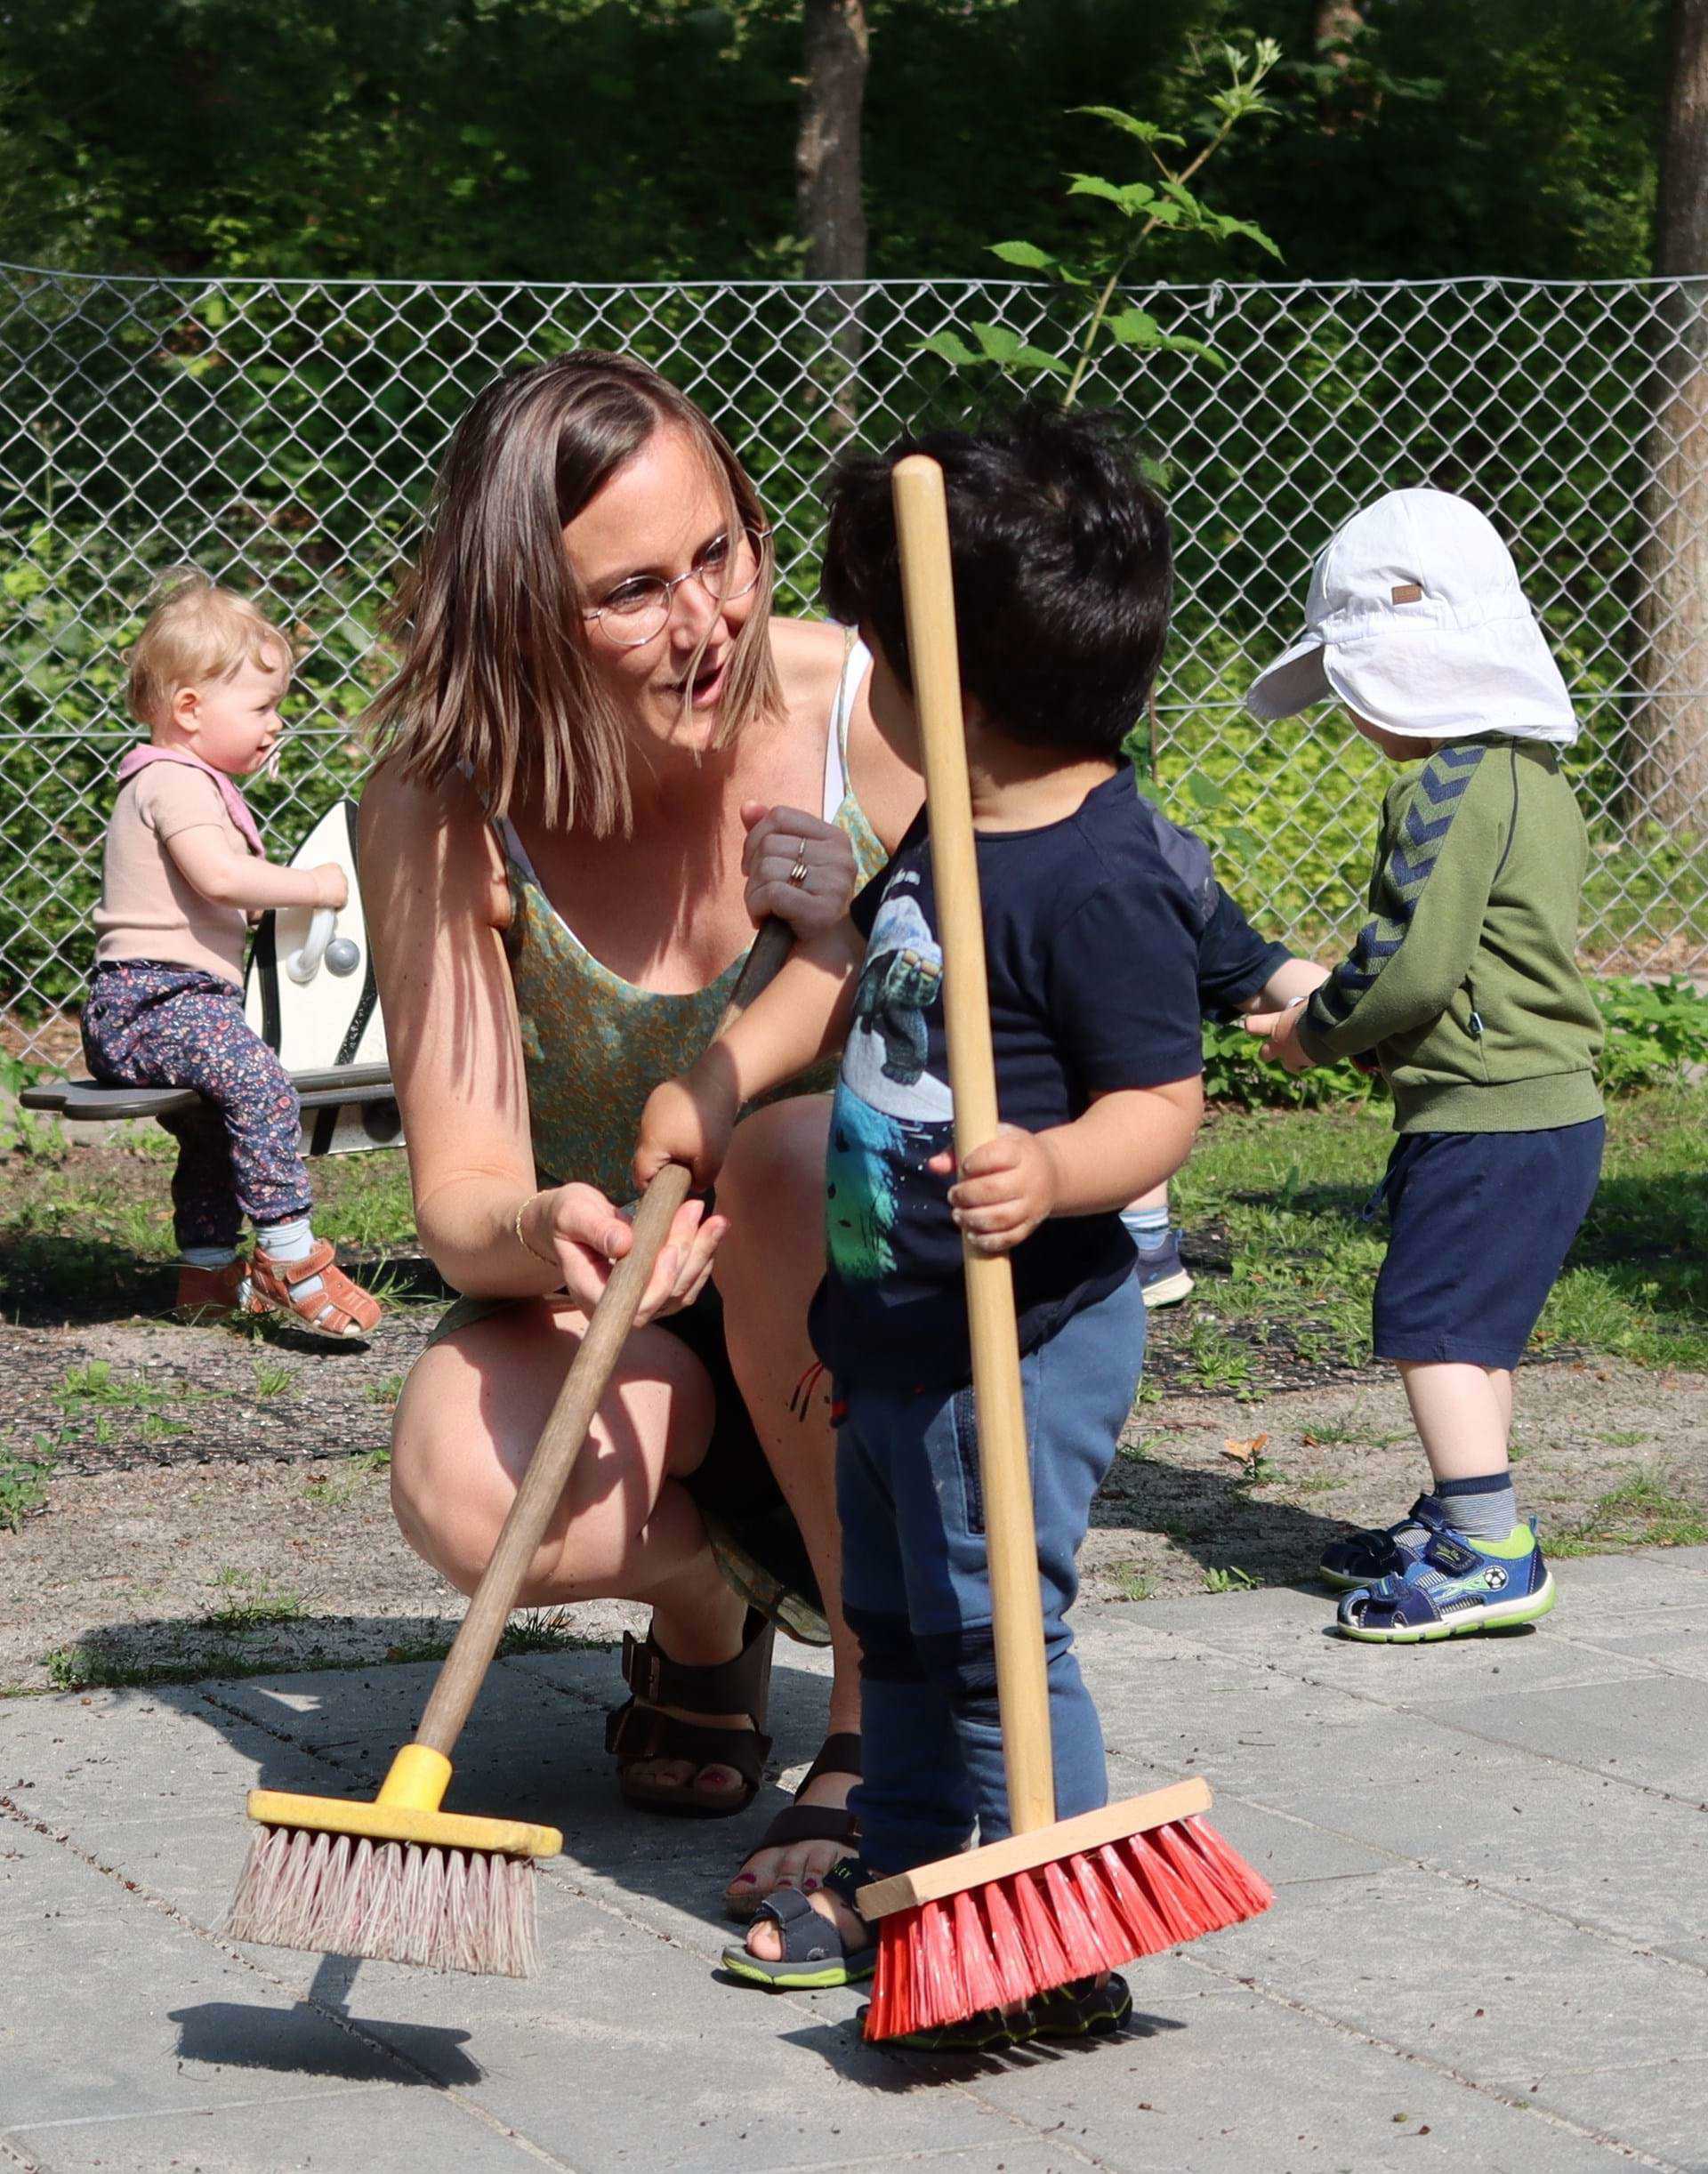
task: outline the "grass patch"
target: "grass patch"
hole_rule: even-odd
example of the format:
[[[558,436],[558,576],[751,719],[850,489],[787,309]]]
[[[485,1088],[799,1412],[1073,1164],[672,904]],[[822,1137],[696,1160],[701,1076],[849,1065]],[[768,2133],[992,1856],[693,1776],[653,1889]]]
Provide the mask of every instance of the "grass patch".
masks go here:
[[[1253,1365],[1250,1351],[1210,1320],[1199,1318],[1190,1324],[1184,1359],[1185,1371],[1196,1385],[1209,1392],[1239,1394],[1252,1386]]]
[[[1599,1497],[1580,1521],[1547,1540],[1549,1556],[1567,1558],[1625,1547],[1648,1546],[1664,1547],[1708,1545],[1708,1513],[1681,1491],[1675,1475],[1662,1467],[1645,1469]]]
[[[1258,1584],[1258,1579],[1237,1565],[1225,1567],[1206,1569],[1204,1581],[1205,1592],[1211,1594],[1224,1594],[1229,1592],[1254,1590]]]
[[[114,1411],[142,1412],[157,1417],[157,1432],[181,1432],[189,1430],[165,1415],[166,1408],[205,1398],[211,1393],[174,1379],[168,1383],[115,1375],[109,1361],[95,1360],[65,1372],[55,1397],[69,1418],[93,1418],[97,1439],[112,1439],[110,1428],[101,1432],[104,1416]]]
[[[1385,1219],[1363,1220],[1393,1143],[1389,1111],[1374,1104],[1307,1110],[1216,1110],[1191,1160],[1174,1182],[1175,1215],[1188,1235],[1226,1242],[1228,1266],[1221,1275],[1196,1264],[1201,1299],[1217,1319],[1152,1320],[1158,1391],[1164,1383],[1237,1395],[1267,1373],[1266,1359],[1291,1359],[1294,1381],[1318,1368],[1344,1371],[1367,1365],[1370,1294],[1386,1248]],[[1708,1368],[1708,1186],[1700,1146],[1708,1099],[1701,1089],[1678,1085],[1617,1097],[1609,1106],[1607,1152],[1600,1191],[1542,1319],[1532,1349],[1536,1356],[1584,1350],[1648,1367]],[[1317,1440],[1371,1445],[1396,1439],[1359,1426],[1356,1416],[1314,1429]]]
[[[1117,1598],[1128,1601],[1143,1601],[1153,1598],[1155,1589],[1152,1578],[1135,1563],[1128,1561],[1111,1565],[1106,1574],[1110,1586]]]
[[[57,1449],[43,1435],[35,1437],[35,1455],[28,1458],[12,1451],[0,1451],[0,1530],[19,1531],[24,1518],[45,1505],[49,1483],[58,1460]]]
[[[274,1590],[263,1578],[227,1566],[216,1573],[210,1583],[231,1596],[223,1604],[207,1612],[201,1620],[205,1627],[226,1638],[246,1638],[262,1629],[301,1619],[305,1611],[301,1597],[292,1592]]]
[[[220,1678],[251,1678],[287,1670],[292,1675],[375,1665],[375,1661],[310,1653],[283,1657],[270,1641],[254,1636],[261,1628],[302,1618],[302,1604],[293,1595],[270,1593],[262,1582],[228,1566],[214,1581],[220,1589],[242,1596],[197,1622],[186,1622],[177,1631],[172,1650],[157,1657],[139,1658],[125,1652],[114,1630],[91,1632],[42,1656],[54,1691],[151,1687]],[[616,1640],[579,1635],[569,1626],[568,1610],[528,1611],[512,1620],[499,1647],[499,1655],[555,1651],[610,1651]],[[384,1663],[439,1662],[448,1652],[455,1625],[449,1625],[445,1635],[407,1639],[384,1650]],[[0,1691],[0,1698],[33,1694]]]
[[[293,1395],[299,1385],[298,1369],[276,1360],[257,1357],[254,1363],[254,1384],[255,1396],[262,1400]]]
[[[544,1652],[608,1651],[616,1642],[608,1639],[586,1637],[574,1630],[568,1608],[524,1610],[507,1622],[497,1648],[497,1657]],[[450,1650],[451,1638],[427,1638],[403,1641],[386,1648],[385,1659],[395,1663],[441,1661]]]

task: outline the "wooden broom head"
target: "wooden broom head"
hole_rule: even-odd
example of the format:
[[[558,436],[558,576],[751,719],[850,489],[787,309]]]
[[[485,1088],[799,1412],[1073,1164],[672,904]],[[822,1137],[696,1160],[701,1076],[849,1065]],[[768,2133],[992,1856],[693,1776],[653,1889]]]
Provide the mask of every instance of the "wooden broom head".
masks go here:
[[[1199,1776],[1024,1833],[867,1885],[856,1896],[856,1907],[866,1919],[874,1920],[1045,1865],[1051,1862],[1088,1853],[1135,1834],[1208,1811],[1213,1799],[1208,1784]]]
[[[1269,1907],[1271,1890],[1200,1816],[1211,1800],[1207,1785],[1196,1779],[868,1886],[856,1899],[862,1912],[878,1920],[880,1953],[865,2034],[874,2041],[956,2023],[994,2008],[1016,2009],[1037,1995],[1240,1922]]]

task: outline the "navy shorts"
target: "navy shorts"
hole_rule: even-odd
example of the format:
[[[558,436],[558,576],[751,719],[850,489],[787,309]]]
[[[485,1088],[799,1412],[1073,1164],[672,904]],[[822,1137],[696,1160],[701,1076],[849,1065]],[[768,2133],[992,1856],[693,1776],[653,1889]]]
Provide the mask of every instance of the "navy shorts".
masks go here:
[[[1500,1370],[1516,1367],[1597,1189],[1604,1143],[1604,1120],[1598,1118],[1564,1127],[1517,1133],[1406,1133],[1395,1143],[1382,1189],[1391,1222],[1389,1249],[1374,1288],[1372,1340],[1375,1357],[1390,1360],[1467,1363]]]

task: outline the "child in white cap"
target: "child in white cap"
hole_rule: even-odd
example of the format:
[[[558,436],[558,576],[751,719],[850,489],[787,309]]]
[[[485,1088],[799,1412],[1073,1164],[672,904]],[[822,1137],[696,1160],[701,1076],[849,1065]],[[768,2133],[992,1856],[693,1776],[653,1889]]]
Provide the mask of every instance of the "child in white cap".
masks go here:
[[[1398,1365],[1434,1480],[1404,1520],[1330,1546],[1321,1574],[1343,1590],[1338,1627],[1356,1640],[1414,1643],[1538,1618],[1554,1605],[1554,1587],[1531,1524],[1519,1518],[1508,1460],[1514,1369],[1597,1188],[1605,1132],[1594,1067],[1601,1039],[1599,1014],[1575,962],[1577,915],[1588,849],[1583,823],[1558,754],[1576,737],[1572,705],[1500,537],[1480,511],[1448,493],[1408,488],[1390,494],[1345,523],[1316,563],[1303,637],[1257,679],[1246,699],[1253,714],[1269,721],[1337,698],[1364,737],[1407,769],[1387,791],[1366,922],[1349,955],[1302,1006],[1247,1019],[1269,1053],[1295,1071],[1343,1057],[1374,1060],[1393,1091],[1398,1135],[1384,1184],[1391,1238],[1374,1295],[1374,1351]]]

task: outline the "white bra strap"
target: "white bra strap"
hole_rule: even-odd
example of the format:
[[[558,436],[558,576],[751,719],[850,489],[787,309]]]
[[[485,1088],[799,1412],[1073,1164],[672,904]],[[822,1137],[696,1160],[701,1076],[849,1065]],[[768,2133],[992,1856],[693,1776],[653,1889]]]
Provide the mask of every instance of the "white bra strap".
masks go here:
[[[826,737],[823,808],[824,820],[832,822],[848,793],[847,737],[855,702],[872,661],[870,653],[851,628],[847,633],[844,658]]]

